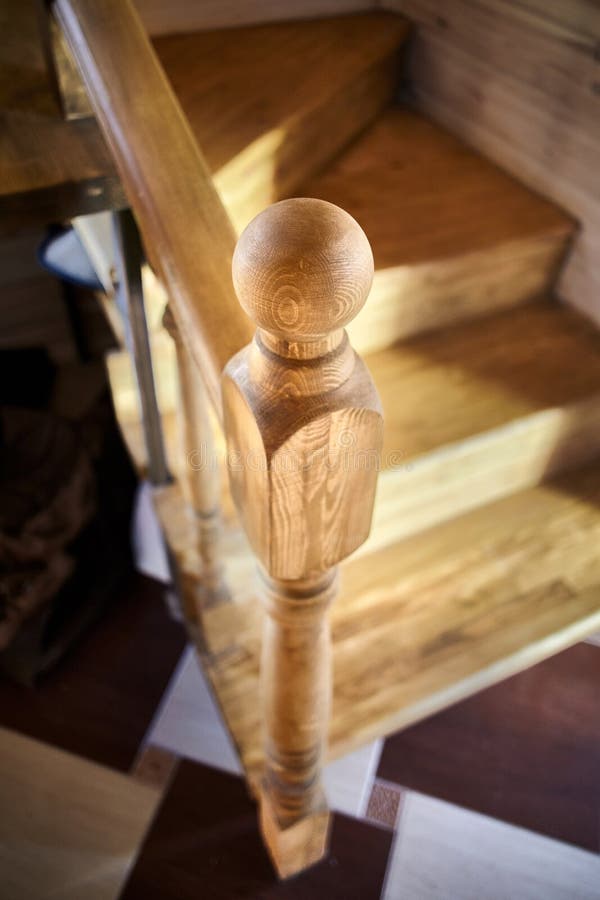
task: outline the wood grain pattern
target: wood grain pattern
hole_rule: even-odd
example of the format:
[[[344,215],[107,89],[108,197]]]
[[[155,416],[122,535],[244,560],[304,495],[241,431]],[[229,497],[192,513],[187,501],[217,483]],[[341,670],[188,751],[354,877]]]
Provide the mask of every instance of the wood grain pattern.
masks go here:
[[[38,18],[40,26],[40,36],[45,54],[48,76],[53,86],[56,98],[64,118],[69,119],[83,118],[93,116],[93,112],[75,62],[70,54],[64,35],[51,12],[50,4],[43,0],[35,0],[38,11]]]
[[[527,189],[434,124],[405,108],[390,109],[322,174],[302,185],[301,194],[319,197],[346,208],[365,228],[373,247],[376,272],[370,303],[349,329],[354,344],[360,352],[369,352],[396,339],[472,318],[538,298],[552,285],[574,228],[572,220],[552,204]]]
[[[380,393],[386,421],[384,449],[372,530],[366,546],[371,550],[400,539],[450,517],[529,486],[594,458],[600,452],[600,346],[596,332],[584,319],[557,304],[546,302],[496,314],[488,319],[425,335],[366,356],[366,362]],[[109,369],[119,421],[138,471],[145,471],[145,454],[135,398],[135,386],[127,359],[119,355],[110,358]],[[171,460],[177,452],[175,367],[168,348],[157,335],[154,354],[165,433]],[[234,523],[231,498],[225,489],[221,501],[227,523]],[[225,449],[217,432],[218,456],[225,465]],[[167,534],[172,533],[166,517]]]
[[[599,142],[597,80],[594,50],[598,40],[598,12],[588,4],[553,3],[551,8],[538,2],[526,4],[540,13],[524,21],[522,3],[471,2],[455,0],[445,5],[443,16],[429,0],[389,0],[387,4],[415,21],[417,27],[407,72],[418,107],[529,185],[560,204],[582,223],[582,229],[560,281],[560,296],[600,322],[600,281],[594,261],[600,233],[600,205],[596,172]],[[546,27],[554,22],[553,12],[561,24],[555,31]]]
[[[373,554],[362,556],[342,566],[342,592],[331,613],[334,669],[333,711],[329,737],[329,758],[335,758],[378,736],[401,729],[574,643],[598,628],[600,617],[600,570],[596,549],[600,528],[600,479],[597,467],[564,476],[561,480],[517,494]],[[262,751],[257,736],[257,706],[260,633],[262,616],[258,600],[232,605],[229,621],[215,610],[214,628],[221,646],[228,644],[224,628],[229,627],[229,651],[208,661],[208,669],[231,732],[245,766],[251,772],[261,765]]]
[[[380,392],[386,418],[386,433],[383,460],[387,469],[380,478],[373,527],[368,545],[372,549],[524,488],[597,457],[600,450],[600,346],[595,329],[578,316],[557,305],[548,303],[497,314],[489,319],[415,339],[366,357]],[[403,385],[402,399],[398,401],[398,385]]]
[[[342,594],[332,609],[334,668],[334,720],[330,733],[329,756],[332,760],[380,734],[391,733],[542,659],[597,630],[600,602],[596,540],[599,481],[597,467],[562,477],[559,481],[525,491],[401,542],[389,543],[390,533],[383,534],[378,545],[342,566]],[[235,603],[212,611],[206,622],[206,633],[213,659],[205,659],[229,728],[251,779],[257,778],[263,754],[256,732],[260,639],[263,617],[251,554],[242,538],[231,532],[226,539],[226,564]],[[181,516],[182,503],[174,486],[158,498],[158,510],[178,559],[193,574],[196,565],[183,527],[173,528]],[[376,660],[369,683],[357,689],[366,673],[353,669],[361,658],[367,668]],[[564,578],[573,587],[569,594],[550,583]],[[465,625],[465,633],[451,625],[456,618]],[[402,698],[410,698],[411,707],[401,710]]]
[[[250,541],[270,575],[287,580],[326,570],[360,546],[369,532],[378,458],[363,466],[353,465],[354,455],[369,451],[378,453],[383,435],[379,399],[368,373],[349,345],[342,328],[363,306],[373,277],[372,253],[364,233],[349,215],[324,201],[303,199],[279,202],[259,215],[240,238],[233,261],[234,281],[241,303],[259,326],[254,342],[229,362],[223,380],[225,427],[230,458],[229,470],[232,493]]]
[[[367,359],[379,389],[386,417],[384,461],[390,464],[414,461],[435,449],[454,444],[544,410],[568,407],[600,393],[600,339],[596,331],[584,318],[552,301],[546,301],[517,309],[498,313],[485,319],[415,338],[369,355]]]
[[[245,532],[264,570],[262,592],[266,607],[261,665],[264,748],[264,768],[260,789],[261,825],[267,846],[281,878],[291,876],[322,858],[328,845],[329,816],[320,779],[330,705],[331,671],[328,608],[337,593],[337,564],[365,540],[370,528],[382,435],[379,399],[367,370],[351,349],[344,328],[365,303],[373,278],[373,258],[369,243],[357,223],[345,211],[318,199],[296,199],[277,203],[258,215],[240,236],[233,259],[233,280],[240,303],[258,327],[254,342],[231,359],[223,376],[223,405],[231,489]]]
[[[600,574],[596,556],[600,480],[596,471],[573,473],[555,482],[498,501],[495,491],[514,491],[549,473],[551,465],[572,464],[584,458],[599,431],[597,399],[575,401],[596,388],[598,354],[593,330],[560,306],[533,306],[455,330],[455,357],[448,331],[371,356],[371,368],[380,386],[389,429],[395,429],[395,417],[409,400],[413,403],[413,423],[423,422],[423,438],[428,440],[423,411],[436,395],[435,389],[421,400],[407,389],[398,401],[396,384],[410,381],[411,368],[438,356],[442,365],[430,383],[458,393],[438,396],[431,427],[442,414],[450,429],[445,452],[432,452],[411,470],[382,472],[372,535],[355,560],[341,566],[343,591],[332,610],[335,686],[329,753],[332,759],[376,736],[418,720],[598,630]],[[235,603],[212,612],[205,626],[212,655],[208,668],[231,731],[247,770],[257,775],[263,755],[257,736],[256,703],[262,618],[251,553],[232,523],[226,535],[225,560]],[[180,491],[175,484],[157,497],[158,512],[178,561],[192,575],[198,565],[186,529]],[[408,357],[400,382],[378,374],[377,358],[430,345],[430,353]],[[470,504],[472,495],[493,504],[400,542],[410,527],[424,528]],[[474,418],[467,427],[481,437],[459,438],[461,381],[466,415],[482,415],[480,430]],[[516,369],[511,383],[510,357],[499,364],[500,348],[512,347]],[[572,413],[557,406],[543,407],[555,399],[567,405],[570,390],[574,390]],[[484,420],[491,424],[497,403],[499,418],[486,438]],[[469,359],[478,385],[469,381]],[[403,495],[413,498],[402,507]]]
[[[54,895],[69,900],[77,900],[83,895],[91,900],[106,900],[117,897],[159,800],[159,792],[121,774],[4,729],[0,730],[0,804],[5,812],[0,821],[0,870],[4,896],[38,898]]]
[[[135,4],[146,27],[151,35],[172,34],[212,29],[217,29],[275,21],[318,18],[362,11],[377,6],[373,0],[290,0],[283,5],[277,0],[207,0],[199,3],[194,0],[172,0],[168,5],[159,0],[135,0]]]
[[[392,100],[398,77],[399,53],[408,31],[405,21],[397,17],[379,13],[368,15],[279,24],[204,33],[169,36],[155,40],[155,48],[215,180],[215,184],[238,232],[263,208],[297,190],[301,183],[328,162]]]
[[[600,11],[595,0],[524,0],[515,10],[515,15],[530,16],[529,21],[537,27],[550,33],[565,37],[576,38],[592,50],[595,46],[600,34]],[[488,4],[493,0],[487,0]]]
[[[156,48],[233,220],[240,230],[264,206],[288,192],[330,158],[390,100],[397,81],[397,55],[407,33],[407,25],[399,17],[380,14],[176,36],[156,40]],[[62,122],[44,67],[34,11],[24,4],[17,10],[6,0],[0,7],[0,21],[11,38],[0,51],[2,79],[2,138],[0,142],[0,225],[42,222],[122,206],[127,203],[111,157],[96,121]],[[327,127],[335,116],[337,128]]]
[[[212,403],[220,409],[219,377],[228,359],[251,339],[252,329],[236,302],[230,279],[230,269],[234,232],[210,178],[210,174],[179,105],[131,3],[109,0],[100,6],[90,0],[56,0],[56,11],[87,87],[94,109],[111,149],[148,252],[168,292],[177,326],[202,374]]]

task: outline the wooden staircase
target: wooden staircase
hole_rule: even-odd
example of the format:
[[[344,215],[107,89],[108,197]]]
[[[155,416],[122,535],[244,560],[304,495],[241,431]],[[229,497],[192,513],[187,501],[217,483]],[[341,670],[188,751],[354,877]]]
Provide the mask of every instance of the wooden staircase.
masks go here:
[[[362,352],[381,396],[385,417],[385,441],[371,537],[342,568],[342,591],[333,608],[334,698],[328,751],[331,758],[416,721],[575,642],[600,628],[600,338],[590,325],[552,298],[553,286],[576,225],[568,216],[406,106],[395,105],[408,24],[384,13],[158,38],[154,45],[211,170],[215,184],[238,233],[265,205],[286,197],[313,196],[342,206],[364,227],[374,250],[376,275],[371,298],[349,329],[353,345]],[[223,556],[232,601],[199,611],[195,603],[201,568],[192,516],[182,486],[190,460],[181,460],[176,429],[176,356],[166,333],[158,328],[151,338],[161,414],[175,481],[156,491],[156,508],[182,577],[186,609],[223,714],[252,783],[257,779],[263,762],[258,676],[263,612],[254,576],[255,558],[248,547],[222,473],[224,523]],[[130,359],[121,352],[108,360],[117,416],[139,472],[147,467]],[[215,438],[223,470],[224,444],[217,426]]]
[[[399,18],[381,14],[159,38],[155,46],[210,163],[220,193],[238,230],[264,205],[287,196],[316,196],[346,208],[364,227],[374,249],[376,276],[370,299],[349,330],[354,344],[363,354],[381,395],[385,416],[385,445],[371,538],[343,568],[343,590],[332,611],[335,689],[329,748],[331,758],[420,719],[571,644],[600,627],[600,468],[594,463],[600,452],[600,339],[591,325],[552,299],[552,287],[575,226],[568,216],[410,109],[392,104],[407,27]],[[226,720],[247,771],[254,778],[262,762],[258,677],[262,612],[253,576],[254,564],[225,488],[225,564],[234,602],[203,613],[204,659]],[[178,482],[157,492],[157,510],[191,595],[200,568],[187,509]],[[130,363],[125,353],[108,360],[116,408],[136,466],[142,474],[146,464]],[[175,364],[171,342],[159,331],[153,336],[155,368],[170,459],[177,459]]]
[[[386,425],[382,472],[371,539],[345,567],[344,591],[334,610],[334,633],[346,647],[336,668],[336,703],[330,752],[333,757],[368,738],[398,728],[577,639],[600,626],[600,560],[594,565],[594,533],[600,526],[597,504],[600,478],[593,467],[537,488],[549,478],[593,461],[600,452],[600,339],[593,327],[551,298],[552,286],[575,226],[568,216],[410,109],[393,105],[407,24],[394,15],[368,15],[158,38],[154,44],[214,173],[215,182],[238,230],[264,205],[287,196],[316,196],[344,207],[364,226],[374,249],[376,276],[370,300],[350,328],[354,346],[363,351],[382,398]],[[228,525],[226,565],[235,574],[234,605],[212,611],[204,624],[215,645],[207,660],[219,699],[245,762],[250,769],[260,760],[256,703],[246,702],[256,689],[259,608],[245,574],[253,565],[238,530],[231,502],[225,504]],[[117,411],[139,472],[146,467],[128,357],[118,354],[109,360]],[[198,576],[178,484],[159,491],[157,502],[168,537],[190,583]],[[170,457],[175,460],[175,363],[170,343],[161,332],[154,334],[155,364]],[[394,665],[378,665],[375,650],[383,635]],[[237,705],[254,714],[245,738]],[[401,674],[414,667],[414,695]],[[355,675],[362,662],[371,672],[366,682]],[[367,715],[350,689],[364,691]],[[555,569],[540,564],[543,553],[552,553]],[[429,651],[418,650],[426,634]]]

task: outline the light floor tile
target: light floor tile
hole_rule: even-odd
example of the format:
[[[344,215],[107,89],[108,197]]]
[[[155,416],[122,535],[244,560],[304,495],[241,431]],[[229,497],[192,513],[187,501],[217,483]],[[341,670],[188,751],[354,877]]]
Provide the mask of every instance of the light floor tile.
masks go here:
[[[324,784],[329,806],[335,810],[356,817],[363,816],[367,807],[372,785],[379,760],[382,744],[382,740],[377,740],[327,765],[324,771]]]
[[[408,790],[404,795],[396,840],[392,849],[383,898],[387,900],[585,900],[600,900],[600,857],[580,849]]]
[[[13,900],[113,900],[117,897],[160,798],[160,793],[122,774],[7,730],[0,729],[0,897]]]
[[[160,746],[177,754],[228,772],[240,774],[242,769],[206,679],[193,649],[190,645],[184,653],[168,688],[158,713],[146,737],[146,743]]]
[[[145,739],[146,745],[156,745],[177,754],[225,771],[241,774],[242,769],[206,679],[192,647],[185,652],[168,688],[160,709]],[[324,774],[325,789],[331,808],[355,816],[363,815],[367,805],[382,746],[381,741],[376,741],[328,765]]]
[[[141,573],[167,584],[171,582],[172,578],[163,532],[155,511],[152,498],[152,486],[144,480],[139,487],[135,499],[131,530],[131,538],[136,569]]]

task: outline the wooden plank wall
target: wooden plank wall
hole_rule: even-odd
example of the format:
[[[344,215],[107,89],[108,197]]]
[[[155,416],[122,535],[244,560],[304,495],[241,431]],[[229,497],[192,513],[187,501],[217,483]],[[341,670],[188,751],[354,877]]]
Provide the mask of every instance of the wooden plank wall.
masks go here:
[[[135,0],[135,4],[149,32],[153,35],[200,30],[291,19],[308,19],[363,11],[377,6],[377,0]]]
[[[582,227],[560,281],[558,294],[600,323],[600,7],[595,0],[448,0],[443,5],[436,0],[382,0],[382,5],[407,16],[416,26],[408,63],[408,73],[417,107],[532,187],[556,201],[579,220]]]

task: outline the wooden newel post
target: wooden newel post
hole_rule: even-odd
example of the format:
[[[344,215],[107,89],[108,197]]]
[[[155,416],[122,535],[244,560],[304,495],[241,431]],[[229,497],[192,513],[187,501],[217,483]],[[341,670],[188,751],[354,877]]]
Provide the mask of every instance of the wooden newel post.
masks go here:
[[[233,282],[241,305],[258,326],[254,341],[232,359],[223,374],[223,402],[232,492],[254,551],[260,561],[267,614],[263,643],[262,674],[265,768],[261,791],[261,823],[265,840],[280,875],[286,877],[317,861],[327,849],[328,813],[321,784],[321,771],[327,735],[331,688],[330,639],[328,609],[338,590],[337,564],[365,540],[370,529],[383,429],[380,401],[367,369],[351,348],[344,328],[366,301],[373,277],[373,256],[364,232],[346,212],[321,200],[295,199],[275,204],[256,217],[240,237],[233,259]]]

